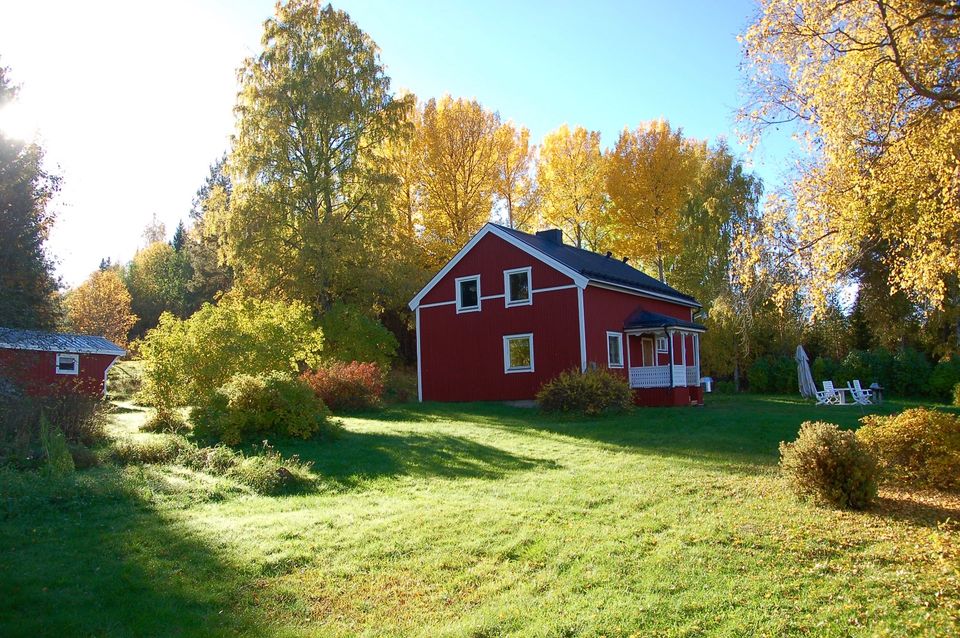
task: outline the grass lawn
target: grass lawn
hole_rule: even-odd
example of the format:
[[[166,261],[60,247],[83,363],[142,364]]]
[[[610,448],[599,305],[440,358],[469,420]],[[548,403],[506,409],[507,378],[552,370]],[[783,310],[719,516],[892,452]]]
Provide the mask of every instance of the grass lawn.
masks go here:
[[[793,438],[802,420],[823,418],[852,428],[863,411],[858,407],[817,408],[787,398],[710,396],[704,409],[643,409],[626,416],[595,421],[558,421],[525,409],[494,405],[411,405],[342,420],[346,431],[336,442],[295,442],[277,446],[312,461],[320,482],[313,493],[263,498],[221,479],[167,466],[92,469],[55,485],[31,475],[0,474],[0,635],[109,635],[538,636],[957,635],[960,631],[960,498],[885,491],[878,507],[867,513],[840,512],[796,501],[776,475],[777,442]],[[115,433],[122,437],[134,432],[143,412],[116,414]],[[888,413],[904,405],[889,403],[880,409]]]

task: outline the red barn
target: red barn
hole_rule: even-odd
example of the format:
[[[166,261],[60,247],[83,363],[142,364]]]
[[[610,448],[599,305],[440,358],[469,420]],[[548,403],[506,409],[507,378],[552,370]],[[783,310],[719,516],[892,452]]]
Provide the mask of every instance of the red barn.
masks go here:
[[[419,400],[437,401],[531,400],[544,382],[571,368],[604,367],[627,378],[640,405],[686,405],[702,403],[699,362],[699,338],[705,328],[693,320],[700,306],[696,300],[628,265],[625,261],[563,244],[561,230],[542,231],[532,235],[488,222],[409,303],[416,317]]]
[[[4,379],[23,389],[26,393],[34,396],[73,392],[94,396],[105,395],[107,372],[119,357],[126,354],[125,350],[104,338],[96,336],[54,333],[28,330],[0,328],[0,379]]]

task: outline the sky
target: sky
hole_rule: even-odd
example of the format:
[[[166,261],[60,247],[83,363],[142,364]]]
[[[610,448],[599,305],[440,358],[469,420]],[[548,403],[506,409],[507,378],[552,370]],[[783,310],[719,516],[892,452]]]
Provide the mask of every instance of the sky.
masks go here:
[[[163,2],[51,1],[0,3],[0,61],[21,88],[19,103],[0,112],[0,130],[42,143],[48,166],[63,177],[63,187],[54,205],[58,217],[48,247],[65,285],[76,286],[105,258],[125,262],[143,245],[143,229],[155,214],[171,233],[179,220],[186,220],[194,195],[208,173],[208,166],[228,148],[235,121],[236,70],[245,58],[258,54],[263,23],[275,10],[269,0],[170,0]],[[639,0],[579,2],[512,1],[344,0],[335,3],[375,40],[395,89],[412,91],[423,99],[446,94],[477,99],[505,119],[527,126],[535,140],[564,123],[601,131],[604,145],[613,145],[621,129],[663,116],[691,137],[712,140],[725,135],[737,150],[734,115],[742,93],[741,53],[736,37],[749,23],[756,6],[749,0],[670,2]],[[745,159],[769,187],[782,181],[791,148],[784,135],[773,134]]]

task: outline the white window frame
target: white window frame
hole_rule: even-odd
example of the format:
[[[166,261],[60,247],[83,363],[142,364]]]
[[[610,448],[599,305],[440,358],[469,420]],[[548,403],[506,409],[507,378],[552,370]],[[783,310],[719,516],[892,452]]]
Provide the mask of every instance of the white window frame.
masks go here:
[[[503,340],[504,368],[504,374],[519,373],[527,373],[534,372],[534,342],[532,333],[521,333],[523,334],[504,335]],[[524,338],[528,339],[530,351],[530,366],[527,368],[510,368],[510,356],[509,345],[510,341],[522,339]]]
[[[504,289],[505,307],[511,307],[516,306],[533,305],[532,267],[527,267],[504,270]],[[526,299],[513,301],[510,297],[510,275],[519,273],[526,273],[528,284],[528,295]]]
[[[75,376],[79,374],[79,368],[80,358],[79,354],[58,353],[56,356],[56,361],[55,370],[56,374],[69,375]],[[74,363],[74,368],[72,371],[66,370],[62,370],[60,366],[62,360],[72,360]]]
[[[624,368],[624,350],[623,337],[622,333],[611,331],[607,331],[606,336],[608,355],[608,359],[607,363],[609,368],[621,369]],[[613,363],[612,360],[610,346],[610,337],[616,337],[619,345],[619,363]]]
[[[472,312],[480,312],[482,300],[481,289],[480,274],[455,278],[455,288],[456,310],[457,314]],[[477,286],[477,306],[464,307],[461,302],[461,282],[470,281],[475,279]]]
[[[669,349],[668,336],[656,336],[656,353],[668,353]]]

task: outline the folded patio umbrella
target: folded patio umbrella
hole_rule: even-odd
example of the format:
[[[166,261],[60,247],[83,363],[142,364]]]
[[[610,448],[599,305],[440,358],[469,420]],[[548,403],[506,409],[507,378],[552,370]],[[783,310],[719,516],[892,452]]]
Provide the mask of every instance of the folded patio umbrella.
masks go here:
[[[814,398],[816,395],[816,387],[812,375],[809,363],[809,359],[801,344],[797,346],[795,358],[797,363],[799,390],[802,396],[806,398]]]

